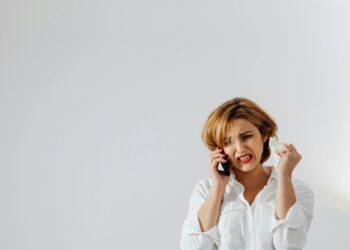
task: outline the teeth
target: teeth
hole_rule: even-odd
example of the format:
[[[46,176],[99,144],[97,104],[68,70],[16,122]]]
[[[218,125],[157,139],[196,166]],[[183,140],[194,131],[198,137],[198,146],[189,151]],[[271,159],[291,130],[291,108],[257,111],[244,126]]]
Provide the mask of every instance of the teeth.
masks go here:
[[[241,161],[246,161],[250,159],[251,158],[250,154],[241,158],[238,159]]]

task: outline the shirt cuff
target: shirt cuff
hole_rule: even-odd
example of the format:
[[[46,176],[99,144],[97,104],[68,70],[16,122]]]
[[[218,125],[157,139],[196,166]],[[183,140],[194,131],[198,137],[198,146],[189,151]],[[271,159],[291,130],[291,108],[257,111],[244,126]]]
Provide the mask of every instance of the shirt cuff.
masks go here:
[[[188,219],[185,221],[184,232],[185,234],[190,235],[207,236],[211,238],[215,243],[217,245],[219,245],[220,240],[219,235],[217,224],[212,227],[212,228],[205,232],[202,232],[201,229],[199,220],[198,216],[195,218]]]
[[[277,228],[281,225],[286,225],[287,227],[296,229],[301,227],[303,224],[305,219],[303,214],[302,209],[298,201],[296,201],[289,209],[285,218],[283,219],[277,219],[275,206],[273,206],[273,214],[271,222],[271,231],[275,230]]]

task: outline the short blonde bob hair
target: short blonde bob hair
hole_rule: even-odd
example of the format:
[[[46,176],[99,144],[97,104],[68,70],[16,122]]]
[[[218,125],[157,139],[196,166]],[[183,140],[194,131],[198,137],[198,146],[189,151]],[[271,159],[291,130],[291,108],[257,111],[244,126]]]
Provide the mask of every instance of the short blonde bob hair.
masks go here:
[[[257,127],[262,137],[269,136],[263,147],[263,151],[260,163],[262,163],[268,160],[270,156],[269,139],[271,137],[277,137],[277,132],[278,128],[273,118],[269,115],[254,102],[244,97],[236,97],[236,98],[226,101],[213,111],[211,113],[207,119],[202,131],[202,140],[211,151],[215,150],[218,147],[224,148],[225,147],[224,143],[225,137],[234,120],[241,118],[245,119]]]

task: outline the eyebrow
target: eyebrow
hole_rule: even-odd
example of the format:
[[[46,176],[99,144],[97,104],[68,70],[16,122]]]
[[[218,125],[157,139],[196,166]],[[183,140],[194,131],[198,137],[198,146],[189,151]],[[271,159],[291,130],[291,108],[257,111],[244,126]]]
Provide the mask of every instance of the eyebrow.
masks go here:
[[[239,134],[239,136],[241,136],[247,134],[251,132],[254,132],[252,131],[246,131]],[[226,140],[227,139],[231,139],[231,136],[223,138]]]

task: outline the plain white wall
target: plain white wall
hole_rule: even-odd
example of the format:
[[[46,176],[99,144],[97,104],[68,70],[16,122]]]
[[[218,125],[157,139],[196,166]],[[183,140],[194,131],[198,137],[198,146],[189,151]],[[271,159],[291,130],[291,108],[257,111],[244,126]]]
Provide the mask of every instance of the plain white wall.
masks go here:
[[[249,1],[154,1],[0,0],[0,250],[153,249],[178,249],[181,227],[187,211],[189,198],[195,183],[200,179],[209,177],[209,152],[200,139],[201,130],[209,113],[224,101],[237,96],[245,96],[255,101],[274,117],[278,124],[280,138],[295,145],[303,157],[293,175],[309,183],[316,195],[315,216],[309,232],[307,250],[346,249],[349,243],[347,226],[350,222],[349,110],[350,22],[350,2],[345,0]]]

